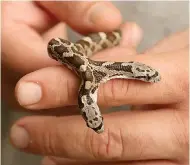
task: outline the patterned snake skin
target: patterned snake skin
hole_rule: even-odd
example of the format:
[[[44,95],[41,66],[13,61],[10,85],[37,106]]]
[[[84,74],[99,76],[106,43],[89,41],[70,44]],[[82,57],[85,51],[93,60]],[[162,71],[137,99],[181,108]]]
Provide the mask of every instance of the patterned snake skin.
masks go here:
[[[137,62],[129,61],[131,62],[110,62],[106,61],[102,62],[89,59],[91,55],[101,50],[112,47],[118,45],[121,39],[121,30],[117,30],[112,32],[106,33],[102,32],[90,34],[90,35],[74,43],[68,41],[60,38],[54,38],[48,42],[48,53],[50,57],[66,65],[70,69],[74,70],[81,79],[81,85],[79,91],[78,99],[78,103],[81,113],[81,114],[86,122],[87,126],[94,130],[94,131],[101,134],[104,130],[103,118],[97,104],[97,93],[99,85],[109,80],[117,78],[142,80],[141,81],[154,83],[160,81],[161,78],[159,73],[154,69],[144,64]]]

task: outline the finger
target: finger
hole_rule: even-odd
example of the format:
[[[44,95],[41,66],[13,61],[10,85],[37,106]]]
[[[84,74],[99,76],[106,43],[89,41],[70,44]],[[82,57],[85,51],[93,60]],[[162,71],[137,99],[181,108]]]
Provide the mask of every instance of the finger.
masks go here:
[[[40,116],[26,117],[20,120],[12,127],[10,137],[14,146],[24,151],[39,154],[62,157],[66,158],[84,160],[96,160],[100,161],[105,160],[125,160],[129,161],[134,160],[145,160],[149,159],[154,160],[162,159],[167,160],[187,160],[188,156],[188,138],[187,123],[188,125],[187,113],[183,113],[169,109],[159,109],[161,110],[147,111],[131,111],[108,114],[104,115],[105,119],[105,132],[101,134],[97,134],[86,126],[81,116],[58,117],[44,117]]]
[[[43,42],[42,38],[37,33],[33,31],[28,27],[24,25],[20,25],[12,29],[7,29],[5,33],[2,33],[3,42],[2,45],[2,63],[8,68],[13,71],[15,71],[21,74],[25,74],[41,68],[57,64],[57,63],[50,59],[47,54],[46,46],[45,42]]]
[[[57,23],[57,20],[51,15],[40,8],[34,1],[26,2],[8,2],[4,1],[3,3],[2,1],[2,17],[3,25],[5,22],[5,24],[9,23],[10,27],[12,23],[16,23],[16,25],[20,24],[24,24],[27,25],[33,29],[40,33],[42,33],[53,26]],[[26,14],[26,10],[27,12],[27,17]]]
[[[64,23],[60,23],[51,28],[47,31],[45,33],[44,32],[42,36],[45,42],[48,44],[48,43],[52,38],[59,37],[64,39],[68,39],[67,33],[66,26]]]
[[[92,2],[94,1],[88,2],[66,2],[68,1],[62,2],[50,2],[40,1],[39,4],[45,8],[55,16],[58,20],[66,22],[68,24],[74,29],[79,32],[86,33],[94,31],[109,31],[113,30],[118,27],[121,23],[122,19],[119,10],[115,7],[109,2]]]
[[[169,160],[153,160],[137,161],[102,161],[104,162],[96,161],[85,161],[73,160],[64,158],[52,157],[45,157],[42,161],[41,165],[78,165],[80,162],[80,165],[174,165],[174,162]]]
[[[39,70],[29,74],[23,77],[17,84],[15,89],[15,93],[17,100],[19,104],[27,108],[32,109],[46,109],[60,107],[65,106],[76,105],[79,86],[80,82],[78,78],[72,71],[68,69],[64,66],[58,66],[54,67],[50,67]],[[133,54],[135,52],[133,51],[129,51],[129,54]],[[105,96],[101,96],[100,100]],[[50,80],[49,75],[51,75],[51,79]],[[105,101],[104,104],[106,103]]]
[[[159,42],[154,46],[146,51],[144,52],[147,53],[160,53],[172,51],[176,51],[176,50],[185,48],[189,46],[189,29],[187,29],[187,30],[176,33],[175,33],[171,35],[165,39]]]
[[[46,45],[43,41],[39,33],[43,32],[54,25],[55,21],[45,12],[36,6],[34,2],[20,2],[22,3],[14,2],[4,2],[2,8],[2,41],[3,39],[2,46],[2,63],[11,70],[10,74],[15,71],[18,76],[18,73],[23,74],[33,71],[40,68],[49,66],[55,64],[54,60],[50,60],[47,54]],[[28,11],[26,18],[24,14],[24,10]]]
[[[161,77],[161,81],[157,83],[151,84],[133,80],[127,80],[119,79],[111,80],[104,84],[100,85],[98,95],[98,104],[105,106],[113,106],[131,104],[133,105],[138,104],[165,104],[176,103],[180,102],[186,98],[186,90],[188,90],[188,82],[185,81],[188,76],[188,68],[183,66],[188,66],[188,51],[186,50],[178,51],[161,55],[131,56],[126,56],[126,49],[119,48],[121,49],[114,49],[110,51],[107,51],[106,56],[102,53],[96,58],[105,61],[109,59],[113,61],[118,61],[118,57],[114,54],[120,54],[119,59],[121,61],[137,61],[148,65],[156,69],[160,73]],[[22,78],[18,83],[16,87],[16,96],[18,101],[21,105],[30,109],[49,108],[71,105],[76,105],[79,85],[79,80],[77,77],[71,70],[60,67],[51,67],[42,69],[27,75]]]
[[[122,34],[122,39],[120,45],[121,47],[125,47],[129,48],[133,47],[136,48],[142,39],[143,35],[143,31],[142,30],[136,23],[132,22],[127,22],[121,26]]]

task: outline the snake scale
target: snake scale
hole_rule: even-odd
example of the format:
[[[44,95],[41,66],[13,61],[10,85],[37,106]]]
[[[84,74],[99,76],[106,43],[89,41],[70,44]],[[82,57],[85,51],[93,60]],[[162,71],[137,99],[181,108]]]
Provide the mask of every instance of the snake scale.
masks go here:
[[[81,83],[78,96],[78,105],[80,109],[82,116],[86,123],[86,125],[98,133],[102,133],[104,131],[104,127],[103,118],[97,104],[97,94],[98,88],[100,84],[112,79],[118,78],[127,79],[133,79],[140,80],[146,82],[154,83],[160,81],[161,77],[159,73],[154,69],[144,64],[137,62],[132,61],[126,62],[119,62],[99,61],[95,61],[89,58],[93,54],[97,52],[117,45],[120,43],[122,36],[121,30],[116,30],[114,31],[105,33],[105,32],[92,33],[85,37],[75,43],[65,40],[61,38],[54,38],[49,41],[47,49],[48,53],[51,58],[60,62],[65,65],[70,69],[74,70],[81,79]]]

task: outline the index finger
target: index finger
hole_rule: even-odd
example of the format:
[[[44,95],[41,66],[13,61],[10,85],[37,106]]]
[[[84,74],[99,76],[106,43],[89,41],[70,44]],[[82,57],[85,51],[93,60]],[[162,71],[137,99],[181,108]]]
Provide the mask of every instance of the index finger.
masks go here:
[[[67,158],[85,160],[136,160],[159,159],[167,159],[171,160],[173,159],[178,160],[188,156],[183,153],[189,146],[185,144],[188,140],[187,136],[180,136],[184,133],[189,132],[185,130],[184,121],[186,126],[188,121],[184,118],[182,123],[176,117],[171,109],[161,109],[163,110],[147,111],[137,111],[119,112],[105,115],[105,130],[103,134],[98,134],[86,127],[80,116],[59,117],[46,117],[40,116],[26,117],[17,122],[12,128],[11,133],[11,138],[14,145],[19,148],[29,152],[54,156],[58,156]]]
[[[161,55],[157,55],[135,56],[125,56],[126,49],[118,48],[120,49],[115,49],[106,52],[106,57],[103,51],[97,59],[110,59],[113,61],[117,61],[119,56],[115,56],[115,54],[120,54],[119,59],[121,61],[137,61],[141,63],[144,63],[158,70],[161,76],[161,81],[154,84],[146,83],[134,80],[125,80],[119,79],[111,80],[104,84],[100,85],[98,95],[98,104],[106,106],[114,106],[130,104],[134,105],[143,104],[165,104],[178,103],[182,101],[186,97],[186,92],[185,92],[188,88],[188,82],[186,81],[188,76],[188,68],[185,66],[188,66],[188,50],[181,50],[177,52],[173,53],[168,53]],[[73,73],[72,75],[70,70],[57,66],[59,67],[53,67],[45,68],[29,74],[22,78],[18,83],[16,87],[16,95],[20,104],[25,107],[32,109],[37,109],[41,108],[45,109],[49,108],[65,106],[70,105],[75,105],[77,101],[77,94],[79,86],[79,82],[76,76]],[[28,101],[28,99],[38,97],[37,100]]]

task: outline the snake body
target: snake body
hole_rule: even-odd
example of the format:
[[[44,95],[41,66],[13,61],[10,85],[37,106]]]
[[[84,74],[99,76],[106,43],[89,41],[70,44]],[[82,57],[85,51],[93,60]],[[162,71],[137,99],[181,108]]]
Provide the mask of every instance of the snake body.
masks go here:
[[[95,61],[88,58],[93,54],[104,49],[113,47],[119,44],[122,36],[120,30],[114,30],[116,31],[106,33],[104,32],[94,33],[87,36],[83,38],[75,43],[70,42],[61,38],[54,38],[49,41],[48,46],[48,53],[50,57],[66,65],[70,69],[74,70],[81,79],[81,83],[78,96],[78,105],[80,109],[82,117],[85,119],[86,125],[98,133],[102,133],[104,130],[103,118],[97,104],[97,93],[99,85],[109,80],[117,78],[142,80],[141,81],[154,83],[160,81],[161,78],[159,73],[154,69],[144,64],[137,62],[130,61],[128,62],[119,62],[99,61]]]

